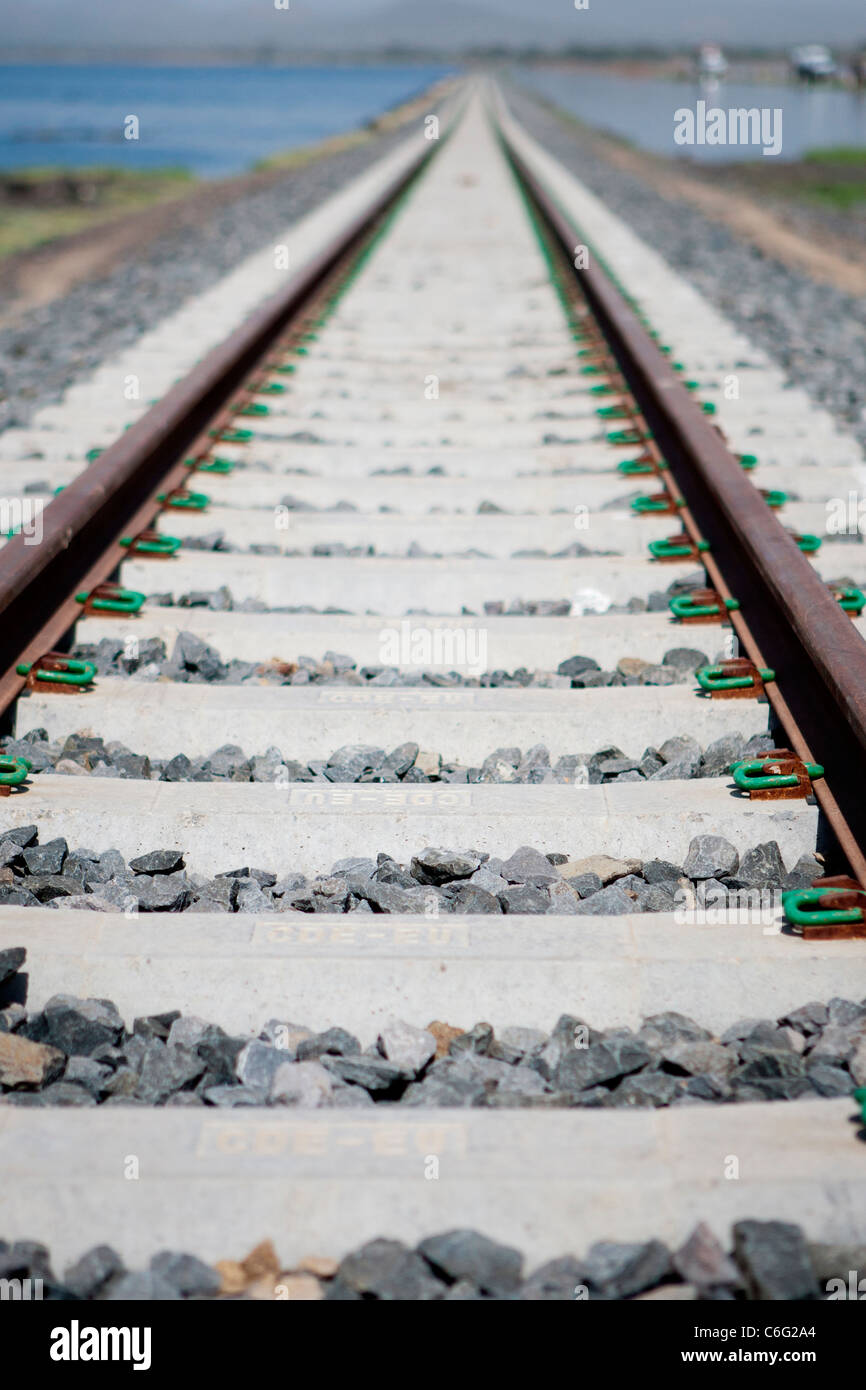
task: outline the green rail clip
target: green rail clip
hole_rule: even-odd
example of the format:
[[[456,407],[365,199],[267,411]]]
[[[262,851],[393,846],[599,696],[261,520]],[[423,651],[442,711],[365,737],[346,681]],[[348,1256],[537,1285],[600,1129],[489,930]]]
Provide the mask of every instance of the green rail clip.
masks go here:
[[[851,890],[853,905],[849,908],[821,908],[820,904],[829,895],[837,899],[846,891],[825,887],[782,891],[782,906],[787,921],[792,925],[809,927],[850,925],[863,921],[863,906],[856,904],[857,890]]]
[[[189,510],[202,511],[207,508],[211,500],[206,493],[179,491],[175,493],[162,493],[157,495],[157,500],[166,507],[181,510]]]
[[[270,408],[267,404],[255,402],[250,402],[243,405],[239,405],[235,407],[235,413],[240,416],[251,417],[265,417],[270,415]]]
[[[669,466],[665,460],[654,461],[652,458],[640,457],[633,459],[620,461],[616,466],[617,471],[626,476],[633,476],[651,474],[657,472],[667,471]]]
[[[36,662],[36,669],[31,663],[23,663],[16,666],[16,674],[23,677],[32,676],[34,680],[51,684],[62,684],[83,687],[92,683],[96,675],[97,668],[93,663],[70,659],[65,660],[64,670],[42,669]]]
[[[723,665],[712,665],[696,669],[695,676],[699,686],[705,691],[710,693],[728,690],[747,689],[753,686],[753,680],[749,675],[731,676],[725,674],[725,669]],[[775,672],[769,668],[757,668],[757,674],[763,682],[775,681]]]
[[[604,420],[626,419],[631,417],[635,412],[634,408],[626,404],[618,404],[616,405],[596,408],[596,413],[598,417]]]
[[[822,543],[821,538],[813,534],[807,533],[793,533],[789,532],[800,550],[805,553],[816,553],[820,548]]]
[[[735,783],[741,790],[752,791],[773,791],[798,787],[800,780],[795,773],[766,773],[762,770],[783,760],[773,758],[765,759],[760,758],[737,762],[731,766],[731,774]],[[824,770],[822,765],[808,763],[802,765],[810,780],[823,776]]]
[[[175,555],[182,545],[182,539],[166,535],[161,535],[142,540],[132,537],[121,537],[120,544],[126,548],[134,548],[134,552],[146,555],[169,556]]]
[[[606,436],[607,442],[612,445],[637,445],[642,444],[652,439],[651,435],[643,432],[636,427],[609,432]]]
[[[856,616],[860,615],[866,605],[866,595],[860,590],[853,586],[838,586],[832,590],[840,606],[843,610]]]
[[[225,428],[221,430],[216,429],[209,432],[209,437],[220,441],[224,443],[235,444],[249,443],[255,436],[254,431],[247,429],[231,429]]]
[[[738,460],[742,468],[746,471],[751,471],[758,466],[759,461],[757,455],[745,453],[738,456]]]
[[[226,475],[231,473],[236,465],[234,460],[218,457],[211,460],[199,460],[192,458],[185,460],[186,465],[190,470],[219,475]]]
[[[634,499],[631,503],[631,510],[640,515],[655,513],[669,513],[672,507],[685,507],[685,498],[672,498],[660,495],[655,497],[645,494]]]
[[[682,621],[687,621],[700,618],[722,616],[722,607],[730,612],[739,609],[739,601],[732,598],[723,600],[720,607],[719,602],[696,600],[692,594],[674,596],[669,601],[669,608],[675,618]]]
[[[681,542],[675,539],[664,539],[648,542],[648,548],[652,557],[659,560],[667,560],[687,558],[697,553],[706,552],[711,548],[706,540],[700,540],[696,542],[687,541]]]
[[[105,586],[107,592],[101,593],[99,588],[89,593],[80,593],[75,596],[75,601],[94,611],[102,611],[130,615],[138,613],[146,600],[146,596],[139,592],[112,586]]]
[[[0,756],[0,788],[7,789],[3,794],[8,794],[8,789],[23,784],[32,768],[31,762],[25,758]]]
[[[788,495],[785,491],[778,489],[760,489],[761,494],[769,507],[773,509],[778,509],[784,506],[788,500]]]

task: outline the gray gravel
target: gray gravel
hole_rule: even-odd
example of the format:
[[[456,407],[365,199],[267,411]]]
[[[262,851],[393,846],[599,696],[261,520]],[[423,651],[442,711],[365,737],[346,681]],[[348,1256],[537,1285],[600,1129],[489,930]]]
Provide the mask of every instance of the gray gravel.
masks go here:
[[[134,653],[120,638],[104,638],[97,644],[77,644],[71,655],[94,664],[98,675],[152,681],[167,679],[188,684],[218,683],[243,684],[247,682],[297,685],[316,684],[359,686],[525,688],[529,687],[582,689],[603,686],[692,684],[695,670],[709,663],[708,655],[697,648],[673,647],[664,653],[661,664],[632,656],[623,656],[612,670],[602,670],[596,660],[578,653],[561,661],[555,671],[530,671],[523,667],[510,672],[498,669],[470,677],[460,672],[417,669],[404,670],[380,665],[359,665],[351,655],[327,650],[321,659],[303,655],[291,662],[251,662],[223,659],[218,651],[191,632],[180,632],[169,657],[161,638],[142,639]]]
[[[271,607],[263,601],[255,598],[236,600],[227,585],[215,590],[193,591],[176,595],[170,591],[148,594],[146,603],[158,607],[197,607],[217,611],[266,612],[286,614],[314,614],[351,615],[354,610],[334,606],[318,609],[310,605],[282,606]],[[652,591],[647,598],[636,596],[621,604],[613,604],[603,609],[603,614],[634,613],[668,611],[670,598],[707,585],[705,571],[699,570],[672,581],[665,590]],[[483,616],[535,616],[546,617],[569,616],[572,612],[572,602],[566,598],[538,599],[492,599],[483,603]],[[406,615],[431,616],[430,609],[412,608],[405,610]],[[462,615],[482,616],[464,605],[461,610]],[[585,615],[590,616],[599,610],[589,608]],[[384,616],[368,609],[366,615]],[[394,616],[394,610],[390,610],[389,616]]]
[[[410,913],[436,918],[442,913],[593,915],[683,911],[698,906],[716,911],[740,907],[773,912],[781,889],[806,888],[824,872],[820,861],[807,854],[787,869],[776,841],[753,846],[741,857],[723,837],[699,835],[691,841],[685,864],[596,855],[575,859],[567,853],[520,847],[504,860],[473,849],[424,847],[404,865],[386,853],[340,860],[311,879],[291,866],[233,868],[211,878],[187,872],[181,852],[161,848],[128,864],[117,849],[71,848],[61,836],[40,845],[37,824],[0,833],[0,905],[65,908],[101,911],[259,913]],[[221,774],[229,777],[238,757],[223,750]],[[343,781],[354,774],[363,759],[339,767]]]
[[[178,309],[185,300],[202,292],[295,221],[303,217],[405,138],[405,127],[290,173],[281,182],[222,207],[191,236],[188,229],[164,235],[143,247],[104,278],[76,286],[63,298],[31,311],[0,332],[0,428],[26,425],[36,410],[59,399],[70,384],[86,376]]]
[[[550,1032],[514,1025],[496,1032],[483,1021],[466,1030],[436,1020],[421,1028],[393,1018],[369,1046],[338,1025],[321,1032],[294,1022],[271,1018],[257,1037],[231,1036],[214,1023],[174,1011],[135,1019],[130,1031],[112,1001],[55,995],[33,1013],[16,1001],[0,1011],[0,1105],[86,1107],[129,1104],[147,1106],[365,1108],[375,1105],[444,1108],[650,1108],[853,1096],[854,1087],[866,1084],[866,1003],[837,998],[810,1002],[779,1019],[744,1019],[718,1035],[675,1011],[650,1015],[636,1031],[626,1027],[600,1030],[574,1015],[561,1015]]]
[[[185,593],[176,597],[171,593],[148,595],[148,601],[156,606],[171,607],[205,607],[218,611],[265,612],[288,614],[316,614],[351,615],[359,610],[369,616],[387,616],[374,609],[356,610],[334,606],[318,608],[311,605],[271,606],[256,598],[235,601],[226,585],[217,590]],[[569,616],[574,608],[568,598],[519,599],[494,599],[484,602],[482,611],[484,616],[528,616],[551,617]],[[656,612],[667,611],[669,596],[706,584],[702,576],[686,587],[670,585],[667,591],[653,591],[647,599],[637,596],[622,604],[611,604],[603,609],[604,614]],[[404,611],[406,616],[432,616],[431,610],[412,607]],[[463,615],[480,616],[477,611],[464,606],[460,609]],[[593,616],[597,610],[590,607],[584,616]],[[394,610],[390,610],[389,616],[394,616]]]
[[[673,1250],[657,1239],[640,1243],[597,1242],[579,1259],[568,1253],[528,1273],[523,1254],[472,1229],[449,1230],[425,1238],[414,1250],[396,1239],[374,1238],[339,1261],[312,1256],[293,1269],[282,1269],[271,1241],[262,1242],[242,1261],[222,1262],[219,1271],[192,1255],[164,1250],[153,1256],[147,1271],[129,1272],[119,1254],[107,1244],[90,1248],[59,1277],[54,1274],[48,1249],[37,1241],[0,1242],[0,1278],[42,1280],[42,1297],[55,1299],[164,1301],[287,1297],[291,1299],[341,1301],[511,1301],[638,1300],[645,1296],[712,1301],[805,1301],[844,1297],[853,1269],[857,1280],[866,1272],[866,1247],[810,1243],[799,1225],[771,1220],[744,1220],[734,1225],[726,1250],[705,1223],[698,1224],[681,1247]]]
[[[421,757],[418,743],[406,743],[390,751],[367,745],[347,745],[333,751],[327,758],[303,762],[287,757],[274,745],[261,754],[247,755],[239,745],[226,744],[204,757],[192,759],[182,752],[169,759],[150,758],[114,741],[108,744],[85,730],[51,742],[45,730],[37,727],[18,739],[4,741],[3,756],[28,758],[34,774],[48,770],[63,775],[178,781],[361,783],[445,783],[592,784],[644,780],[675,780],[726,775],[733,760],[750,758],[769,745],[769,735],[725,735],[703,750],[690,736],[672,736],[658,747],[649,747],[633,758],[614,745],[593,752],[566,754],[552,762],[548,748],[540,743],[524,751],[517,747],[496,748],[475,766],[462,765],[428,750]]]
[[[791,381],[805,389],[866,445],[866,301],[815,281],[771,259],[683,201],[667,198],[628,172],[613,167],[584,143],[575,129],[512,82],[507,96],[515,117],[661,256],[785,370]]]
[[[224,531],[219,530],[202,535],[182,538],[183,549],[222,553],[277,555],[287,558],[299,558],[307,556],[358,559],[362,558],[471,559],[492,559],[490,553],[474,547],[458,550],[441,551],[429,550],[413,540],[398,550],[382,550],[371,544],[349,545],[343,542],[317,542],[307,547],[285,547],[276,542],[256,543],[246,546],[239,545],[227,540]],[[573,542],[566,547],[556,551],[550,551],[542,548],[522,549],[512,552],[511,558],[565,558],[610,557],[618,556],[622,552],[591,548],[579,542]]]

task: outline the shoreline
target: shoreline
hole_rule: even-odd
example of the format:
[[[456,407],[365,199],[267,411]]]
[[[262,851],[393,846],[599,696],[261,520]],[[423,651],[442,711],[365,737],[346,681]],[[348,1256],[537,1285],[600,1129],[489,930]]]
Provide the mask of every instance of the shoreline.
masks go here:
[[[309,145],[302,145],[262,159],[246,172],[210,181],[183,170],[155,170],[130,173],[121,169],[55,169],[43,171],[43,178],[85,180],[96,173],[115,177],[135,206],[91,208],[70,202],[41,208],[36,201],[16,203],[0,201],[0,325],[7,325],[24,311],[47,304],[89,278],[100,275],[159,236],[206,217],[249,196],[268,190],[293,174],[394,134],[447,95],[459,78],[448,77],[394,107],[385,108],[369,122]],[[0,181],[24,181],[28,170],[0,171]],[[18,233],[27,239],[4,252],[4,243],[12,243]],[[180,192],[171,189],[180,182],[183,186]]]
[[[708,165],[655,154],[588,123],[530,89],[519,87],[597,155],[669,198],[679,199],[728,227],[733,233],[786,266],[852,295],[866,296],[866,266],[863,262],[862,248],[866,219],[866,147],[861,151],[808,150],[803,157],[769,169],[767,160]]]

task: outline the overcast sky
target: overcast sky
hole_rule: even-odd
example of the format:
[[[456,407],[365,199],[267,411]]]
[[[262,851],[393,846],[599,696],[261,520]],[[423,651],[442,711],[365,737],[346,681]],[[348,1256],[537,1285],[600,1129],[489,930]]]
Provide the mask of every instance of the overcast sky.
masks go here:
[[[0,0],[0,36],[6,44],[122,44],[132,47],[165,44],[219,46],[260,44],[288,48],[311,46],[378,46],[390,42],[469,43],[507,41],[555,46],[569,41],[586,43],[647,42],[663,46],[691,46],[701,40],[786,47],[792,42],[866,43],[866,0],[719,0],[589,0],[588,10],[575,11],[574,0],[464,0],[290,0],[290,10],[277,12],[273,0]]]

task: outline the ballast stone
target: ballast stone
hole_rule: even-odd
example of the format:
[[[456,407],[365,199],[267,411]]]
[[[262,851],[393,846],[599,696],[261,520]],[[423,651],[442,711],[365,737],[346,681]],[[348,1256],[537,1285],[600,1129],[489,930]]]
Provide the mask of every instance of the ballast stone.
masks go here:
[[[685,877],[695,880],[715,878],[736,873],[739,863],[739,856],[735,847],[722,837],[714,835],[702,835],[693,838],[689,846],[684,866]]]

